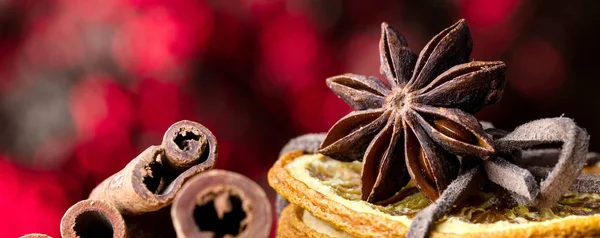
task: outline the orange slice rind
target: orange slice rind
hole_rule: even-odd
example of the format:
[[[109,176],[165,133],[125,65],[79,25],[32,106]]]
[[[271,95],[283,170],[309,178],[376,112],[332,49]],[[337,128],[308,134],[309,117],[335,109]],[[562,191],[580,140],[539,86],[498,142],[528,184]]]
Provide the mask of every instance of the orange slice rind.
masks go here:
[[[361,237],[405,237],[410,225],[412,216],[430,203],[425,199],[420,199],[421,194],[416,191],[403,200],[385,207],[371,204],[360,200],[360,162],[340,162],[319,154],[304,154],[298,150],[283,155],[270,170],[268,176],[270,185],[282,196],[291,203],[284,211],[279,221],[278,236],[283,237],[342,237],[346,236]],[[584,196],[586,207],[577,208],[571,213],[558,209],[543,211],[529,211],[527,207],[515,207],[506,209],[506,220],[477,223],[464,218],[464,214],[473,212],[463,207],[455,208],[451,214],[440,220],[433,230],[431,237],[536,237],[540,236],[567,237],[600,236],[600,209],[591,209],[600,206],[600,194],[586,194],[568,193],[557,206],[569,206],[568,202]],[[496,209],[491,204],[484,209]],[[587,211],[583,216],[578,211]]]

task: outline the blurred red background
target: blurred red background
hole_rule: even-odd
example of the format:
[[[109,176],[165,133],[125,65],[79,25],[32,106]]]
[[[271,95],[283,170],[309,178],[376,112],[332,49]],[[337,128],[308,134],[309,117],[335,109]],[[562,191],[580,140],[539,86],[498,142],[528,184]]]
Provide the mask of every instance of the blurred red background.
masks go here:
[[[413,51],[418,52],[434,34],[461,18],[467,18],[474,40],[473,59],[506,61],[508,85],[502,101],[479,112],[478,118],[493,122],[496,126],[507,129],[537,118],[565,115],[573,118],[592,135],[591,150],[600,149],[600,125],[599,82],[596,71],[600,62],[599,2],[594,0],[565,1],[551,0],[483,0],[373,1],[366,5],[363,1],[319,0],[170,0],[0,0],[0,192],[0,208],[5,214],[0,225],[1,236],[12,237],[39,231],[59,238],[59,223],[63,213],[69,206],[86,197],[95,185],[124,166],[127,162],[149,145],[160,144],[163,132],[173,123],[182,119],[198,121],[208,127],[217,137],[220,149],[217,168],[239,172],[258,182],[273,196],[274,192],[267,186],[265,173],[277,157],[279,149],[292,137],[309,132],[323,132],[351,109],[325,87],[325,78],[346,72],[378,76],[379,61],[378,50],[380,23],[385,20],[405,35]]]

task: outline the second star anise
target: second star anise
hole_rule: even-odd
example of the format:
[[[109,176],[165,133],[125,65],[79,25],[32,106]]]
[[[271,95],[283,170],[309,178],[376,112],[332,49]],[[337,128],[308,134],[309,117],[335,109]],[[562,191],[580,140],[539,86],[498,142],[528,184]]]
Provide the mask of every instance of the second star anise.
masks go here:
[[[473,156],[486,159],[495,152],[490,138],[472,114],[488,104],[494,103],[500,99],[505,83],[504,77],[505,65],[501,62],[468,62],[472,47],[472,40],[465,20],[461,20],[434,37],[424,48],[418,57],[409,49],[403,36],[383,22],[380,44],[381,73],[387,79],[388,85],[375,77],[347,74],[326,79],[328,86],[340,97],[356,110],[339,120],[330,130],[321,146],[320,153],[342,161],[362,160],[362,199],[372,203],[385,204],[394,200],[400,190],[412,179],[419,190],[431,200],[436,200],[444,190],[459,174],[461,156]]]

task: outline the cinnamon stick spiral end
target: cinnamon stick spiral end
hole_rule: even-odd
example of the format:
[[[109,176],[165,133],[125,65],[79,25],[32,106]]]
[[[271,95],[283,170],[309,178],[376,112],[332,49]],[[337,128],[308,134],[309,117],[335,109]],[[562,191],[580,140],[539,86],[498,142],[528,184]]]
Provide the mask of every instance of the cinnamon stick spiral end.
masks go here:
[[[165,150],[165,154],[170,164],[175,168],[187,168],[199,164],[205,164],[206,167],[212,167],[214,164],[217,152],[217,144],[215,136],[205,127],[198,123],[191,121],[184,120],[174,123],[166,132],[163,138],[162,145]]]
[[[61,236],[64,238],[87,237],[128,237],[127,228],[125,222],[118,210],[106,201],[89,199],[78,202],[68,209],[62,218],[60,227],[61,231]]]
[[[254,238],[269,237],[272,220],[271,207],[265,193],[260,186],[251,180],[239,174],[221,170],[212,170],[196,176],[186,183],[176,197],[171,210],[172,221],[178,237],[222,237],[232,236]]]

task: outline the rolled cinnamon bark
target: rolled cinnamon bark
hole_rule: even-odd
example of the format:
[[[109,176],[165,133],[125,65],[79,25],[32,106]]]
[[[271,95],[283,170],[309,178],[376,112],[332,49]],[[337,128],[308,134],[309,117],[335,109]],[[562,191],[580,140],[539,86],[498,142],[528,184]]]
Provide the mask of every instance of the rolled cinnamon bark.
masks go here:
[[[272,220],[271,205],[262,188],[251,180],[239,174],[222,170],[213,170],[196,176],[185,184],[177,196],[172,206],[171,213],[174,227],[178,237],[225,237],[230,236],[254,238],[269,237]]]
[[[162,143],[162,146],[165,150],[165,154],[168,162],[172,168],[179,169],[186,169],[201,164],[213,166],[217,155],[217,141],[213,134],[205,127],[198,123],[190,121],[184,120],[175,123],[165,132]]]
[[[125,222],[118,210],[108,202],[101,200],[95,200],[88,199],[79,202],[70,207],[63,216],[60,227],[62,238],[89,237],[127,237],[129,236]]]
[[[104,181],[94,189],[90,195],[91,199],[103,199],[113,204],[123,215],[137,215],[158,210],[171,204],[176,194],[186,180],[195,175],[212,168],[214,165],[217,154],[217,143],[213,134],[203,126],[197,123],[189,121],[181,121],[172,125],[165,134],[162,146],[151,146],[135,158],[120,171]]]

